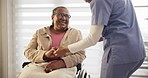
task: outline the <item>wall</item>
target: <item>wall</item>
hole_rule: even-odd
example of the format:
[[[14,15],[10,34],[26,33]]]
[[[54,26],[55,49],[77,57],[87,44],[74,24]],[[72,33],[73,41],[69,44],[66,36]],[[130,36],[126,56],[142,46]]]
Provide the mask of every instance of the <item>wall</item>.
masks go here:
[[[7,19],[8,16],[8,11],[7,13],[8,9],[7,10],[8,6],[7,8],[8,3],[7,5],[8,0],[0,0],[0,78],[8,78],[8,62],[9,64],[8,59],[8,30],[7,25],[8,27],[8,20],[7,22],[8,18]]]
[[[2,28],[1,15],[1,0],[0,1],[0,78],[2,78]]]

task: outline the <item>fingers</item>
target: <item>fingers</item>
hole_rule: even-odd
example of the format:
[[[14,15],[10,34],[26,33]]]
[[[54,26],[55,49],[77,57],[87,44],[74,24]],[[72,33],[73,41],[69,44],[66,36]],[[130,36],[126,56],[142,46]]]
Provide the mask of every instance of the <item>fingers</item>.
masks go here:
[[[68,51],[67,52],[67,47],[60,47],[58,48],[53,52],[54,56],[58,57],[62,57],[65,56]]]
[[[58,49],[56,47],[52,47],[50,50],[52,53]]]
[[[59,56],[57,54],[57,51],[60,49],[56,47],[52,48],[54,49],[52,52],[52,53],[55,57]]]
[[[53,53],[55,52],[57,48],[56,47],[52,47],[50,50],[45,53],[46,57],[50,58],[54,58],[55,56]]]
[[[69,52],[68,48],[67,50],[67,45],[66,47],[57,47],[59,48],[54,47],[50,49],[49,57],[50,55],[51,57],[51,55],[55,57],[61,57],[65,56],[67,52]]]
[[[56,57],[57,55],[57,53],[59,49],[55,50],[53,53]]]
[[[58,48],[56,48],[53,53],[54,56],[58,56],[59,52],[61,53],[61,49],[60,51],[61,47]]]
[[[58,58],[58,54],[60,50],[59,49],[59,48],[53,52],[54,56],[57,56]]]
[[[54,60],[54,61],[48,63],[45,67],[44,71],[47,73],[48,73],[56,69],[55,64],[57,61],[58,60]]]
[[[47,68],[46,68],[43,70],[47,73],[52,72]]]
[[[46,65],[44,70],[47,74],[48,73],[52,71],[54,70],[50,67],[52,67],[51,64],[52,63],[50,63]]]
[[[49,68],[45,68],[44,72],[45,71],[47,73],[51,72],[52,71],[54,70],[50,68],[49,70]]]

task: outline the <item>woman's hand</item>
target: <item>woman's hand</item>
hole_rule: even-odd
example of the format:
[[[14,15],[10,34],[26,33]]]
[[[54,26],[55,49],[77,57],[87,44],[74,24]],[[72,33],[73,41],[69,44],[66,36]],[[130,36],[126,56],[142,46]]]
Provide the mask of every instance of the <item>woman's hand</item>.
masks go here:
[[[64,68],[66,67],[65,63],[62,59],[60,60],[55,60],[51,62],[48,63],[45,67],[44,71],[47,73],[51,72],[52,71],[57,69]]]
[[[54,58],[57,57],[53,54],[54,52],[57,48],[55,47],[53,47],[43,55],[45,55],[45,57],[50,58]]]
[[[66,55],[66,53],[70,52],[67,46],[63,47],[56,48],[58,49],[56,50],[55,50],[53,54],[57,57],[62,57]]]

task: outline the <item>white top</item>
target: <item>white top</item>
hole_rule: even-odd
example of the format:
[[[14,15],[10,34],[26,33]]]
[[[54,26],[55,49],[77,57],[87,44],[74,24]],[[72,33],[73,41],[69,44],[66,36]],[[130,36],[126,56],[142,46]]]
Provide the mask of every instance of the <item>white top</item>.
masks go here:
[[[90,29],[89,35],[84,39],[77,42],[73,44],[68,45],[68,50],[69,48],[70,52],[74,53],[78,51],[83,50],[87,48],[96,44],[99,40],[101,36],[102,32],[102,31],[104,27],[103,25],[92,25]]]

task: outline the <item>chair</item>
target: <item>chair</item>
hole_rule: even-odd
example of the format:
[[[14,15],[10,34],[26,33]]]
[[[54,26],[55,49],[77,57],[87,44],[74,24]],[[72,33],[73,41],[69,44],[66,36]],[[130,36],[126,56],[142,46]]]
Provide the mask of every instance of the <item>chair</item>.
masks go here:
[[[88,72],[87,74],[87,70],[86,72],[83,68],[82,70],[79,70],[77,75],[76,73],[76,78],[90,78],[90,74]]]
[[[77,67],[77,69],[76,78],[90,78],[90,74],[89,73],[88,74],[86,70],[82,69],[82,64],[79,63],[76,67]],[[22,64],[22,68],[23,68],[30,63],[32,62],[25,62]]]

